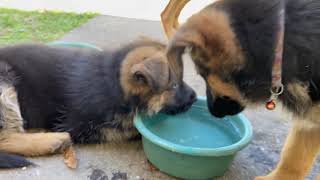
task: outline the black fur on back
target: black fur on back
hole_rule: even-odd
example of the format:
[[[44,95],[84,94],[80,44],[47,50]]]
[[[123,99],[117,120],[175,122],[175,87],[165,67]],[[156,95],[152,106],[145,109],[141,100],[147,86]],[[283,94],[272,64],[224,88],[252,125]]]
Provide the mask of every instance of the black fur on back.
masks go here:
[[[279,26],[279,12],[281,8],[280,3],[281,0],[225,0],[212,4],[217,7],[227,12],[230,16],[232,27],[246,56],[246,67],[241,71],[234,74],[234,78],[240,90],[248,98],[253,101],[266,101],[270,96],[271,76],[272,66],[274,58],[274,51],[276,43],[276,37]],[[314,103],[320,101],[320,95],[319,91],[320,87],[320,50],[320,0],[286,0],[285,31],[283,69],[283,82],[286,88],[287,83],[298,82],[308,85],[309,89],[309,94]],[[295,102],[291,100],[291,94],[285,92],[280,98],[289,109],[296,111]]]
[[[5,47],[0,49],[0,61],[6,62],[13,70],[17,76],[18,81],[13,84],[18,94],[18,99],[25,128],[42,128],[57,131],[69,132],[74,142],[79,143],[97,143],[101,142],[100,128],[117,127],[120,125],[113,122],[115,112],[126,115],[134,112],[137,101],[133,96],[128,102],[123,99],[123,94],[119,80],[121,64],[127,53],[138,47],[154,45],[164,46],[151,41],[139,41],[113,51],[82,50],[73,48],[52,47],[43,45],[18,45],[10,47]],[[132,109],[125,108],[123,107],[132,107]]]

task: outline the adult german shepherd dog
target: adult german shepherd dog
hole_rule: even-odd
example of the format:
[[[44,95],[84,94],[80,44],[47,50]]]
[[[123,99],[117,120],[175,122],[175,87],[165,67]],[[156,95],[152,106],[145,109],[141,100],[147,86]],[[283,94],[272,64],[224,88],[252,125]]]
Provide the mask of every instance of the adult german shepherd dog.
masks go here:
[[[134,139],[139,135],[133,125],[133,117],[137,112],[151,114],[159,112],[174,114],[188,110],[196,98],[195,92],[186,84],[175,79],[169,65],[165,54],[166,46],[159,42],[143,38],[115,50],[106,50],[100,51],[57,47],[35,44],[9,46],[0,48],[0,168],[10,168],[27,166],[32,163],[17,155],[32,156],[44,155],[59,152],[69,146],[71,142],[80,143],[101,143]],[[36,133],[29,133],[28,129],[45,129],[54,132]]]
[[[167,36],[171,39],[169,45],[167,53],[170,64],[176,73],[178,79],[182,80],[182,54],[188,49],[199,73],[205,80],[207,87],[208,106],[212,115],[219,117],[237,114],[250,104],[264,103],[269,102],[266,106],[270,109],[274,108],[276,100],[282,103],[286,109],[294,115],[294,123],[282,152],[280,161],[275,169],[269,175],[255,179],[285,180],[303,179],[308,173],[320,150],[320,7],[320,0],[218,0],[191,17],[180,28],[177,19],[181,10],[189,0],[171,0],[162,14],[162,22]]]

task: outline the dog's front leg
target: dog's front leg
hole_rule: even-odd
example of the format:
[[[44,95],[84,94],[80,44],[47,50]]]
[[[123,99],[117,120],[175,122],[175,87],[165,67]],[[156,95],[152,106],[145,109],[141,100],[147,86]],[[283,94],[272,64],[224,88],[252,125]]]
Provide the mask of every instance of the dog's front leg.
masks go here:
[[[295,120],[293,127],[290,132],[287,138],[286,143],[283,148],[280,161],[277,166],[275,170],[266,176],[260,177],[256,177],[255,180],[303,180],[310,170],[316,157],[319,152],[320,148],[320,126],[316,123],[313,125],[307,125],[311,120]]]
[[[51,133],[9,133],[3,136],[0,142],[0,151],[27,156],[35,156],[46,155],[61,152],[66,148],[70,146],[72,142],[69,133]]]
[[[180,14],[182,10],[185,6],[190,0],[170,0],[169,3],[161,14],[161,20],[163,28],[167,38],[170,39],[174,34],[178,28],[179,26],[178,19]]]

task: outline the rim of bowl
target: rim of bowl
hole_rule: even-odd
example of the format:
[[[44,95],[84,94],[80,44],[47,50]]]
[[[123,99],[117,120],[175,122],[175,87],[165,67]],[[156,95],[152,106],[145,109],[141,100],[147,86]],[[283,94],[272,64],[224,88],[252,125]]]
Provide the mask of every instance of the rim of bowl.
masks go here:
[[[98,47],[88,43],[82,42],[76,42],[60,41],[54,41],[56,42],[52,42],[48,43],[48,45],[57,46],[64,46],[75,47],[84,48],[95,49],[99,51],[102,51],[102,49]]]
[[[163,148],[174,152],[191,155],[196,156],[223,156],[230,155],[234,154],[242,149],[248,145],[252,138],[252,128],[251,124],[247,118],[241,113],[238,114],[230,117],[236,118],[241,121],[244,127],[244,133],[240,140],[239,140],[235,143],[230,145],[217,148],[199,148],[181,145],[171,142],[160,137],[151,132],[144,124],[142,119],[140,115],[137,115],[134,120],[134,122],[135,126],[140,133],[147,139],[153,143]],[[206,101],[206,97],[201,96],[197,96],[198,100],[202,101]]]

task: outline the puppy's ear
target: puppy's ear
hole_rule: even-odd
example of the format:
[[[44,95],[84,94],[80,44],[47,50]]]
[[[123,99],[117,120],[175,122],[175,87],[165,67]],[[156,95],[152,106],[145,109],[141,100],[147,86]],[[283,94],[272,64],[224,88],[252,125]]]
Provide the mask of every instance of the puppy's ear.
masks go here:
[[[203,36],[198,32],[194,30],[183,30],[179,31],[178,31],[170,42],[168,47],[167,50],[167,54],[168,62],[172,70],[176,75],[178,79],[182,80],[183,74],[183,68],[182,55],[184,54],[185,50],[189,50],[201,52],[205,50],[205,40]]]
[[[137,83],[149,86],[153,91],[160,91],[164,89],[168,84],[169,78],[169,71],[168,64],[165,62],[157,58],[151,58],[134,65],[131,69],[131,73],[133,80]]]

